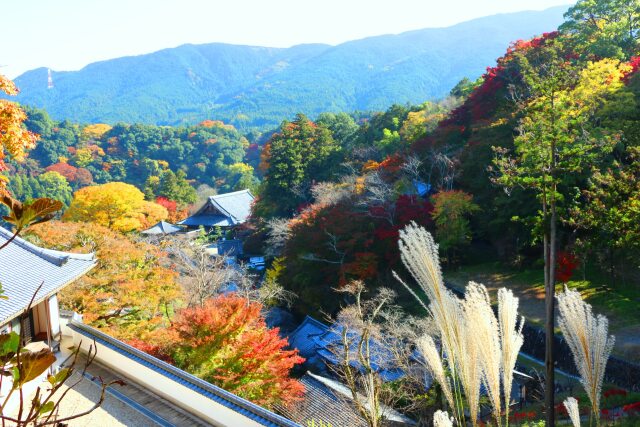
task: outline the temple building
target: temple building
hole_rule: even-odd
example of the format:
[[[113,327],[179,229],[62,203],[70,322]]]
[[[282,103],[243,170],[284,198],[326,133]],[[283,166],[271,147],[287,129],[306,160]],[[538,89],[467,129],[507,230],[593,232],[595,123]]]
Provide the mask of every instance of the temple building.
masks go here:
[[[192,215],[179,223],[190,229],[195,229],[202,227],[209,229],[216,227],[220,227],[224,230],[228,230],[246,222],[251,212],[251,207],[255,198],[248,189],[234,192],[217,195],[209,197],[205,204],[196,212]]]
[[[96,264],[96,259],[93,253],[87,254],[79,254],[63,252],[41,248],[26,241],[17,236],[7,246],[0,250],[0,283],[7,299],[0,300],[0,334],[12,331],[21,332],[25,344],[34,341],[45,341],[54,349],[59,343],[61,329],[57,293],[92,269]],[[0,227],[0,247],[13,237],[12,232]],[[31,308],[27,314],[24,312],[33,298]]]

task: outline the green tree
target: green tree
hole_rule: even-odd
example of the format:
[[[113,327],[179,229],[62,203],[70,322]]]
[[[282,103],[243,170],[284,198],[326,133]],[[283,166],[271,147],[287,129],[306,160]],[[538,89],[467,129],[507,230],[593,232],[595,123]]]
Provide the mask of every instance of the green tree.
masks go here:
[[[398,134],[402,125],[407,118],[409,111],[408,107],[395,104],[390,107],[383,113],[376,113],[362,124],[358,132],[355,142],[356,145],[367,148],[373,146],[377,147],[382,151],[371,160],[382,161],[385,155],[391,153],[401,140]]]
[[[563,31],[571,34],[575,37],[578,51],[583,51],[588,55],[595,55],[599,57],[609,57],[621,59],[627,59],[637,53],[640,27],[640,0],[580,0],[565,13],[566,22],[559,28]]]
[[[225,191],[236,191],[246,189],[248,189],[254,192],[259,184],[258,180],[254,175],[254,168],[245,163],[236,163],[229,166],[223,189]]]
[[[432,217],[436,225],[436,238],[440,248],[447,256],[450,261],[453,252],[457,252],[465,246],[469,244],[471,240],[471,230],[468,217],[475,212],[479,210],[479,206],[472,202],[472,195],[459,191],[447,191],[438,193],[433,197],[434,209],[432,213]]]
[[[477,87],[482,83],[482,78],[477,79],[476,81],[471,81],[469,78],[465,77],[459,81],[450,91],[450,95],[459,98],[465,98]]]
[[[359,128],[354,119],[346,113],[342,112],[338,113],[322,113],[318,116],[317,123],[318,124],[325,127],[330,130],[334,140],[343,148],[347,147],[351,145]]]
[[[615,160],[605,171],[596,171],[591,177],[589,186],[583,191],[584,201],[581,205],[572,210],[572,219],[578,227],[588,232],[585,239],[591,249],[596,249],[599,253],[604,254],[604,264],[609,266],[609,273],[614,277],[624,274],[624,261],[630,261],[634,262],[640,252],[640,147],[629,147],[622,161]],[[616,261],[622,261],[620,268],[616,268]]]
[[[328,129],[322,126],[318,126],[302,114],[298,114],[293,122],[283,122],[279,132],[273,135],[264,149],[261,167],[265,172],[264,184],[261,193],[258,209],[268,217],[273,216],[283,216],[293,214],[297,205],[310,199],[310,191],[313,181],[327,181],[332,179],[337,163],[337,158],[340,153],[340,148],[335,142]]]
[[[557,42],[534,52],[529,59],[523,52],[516,55],[530,98],[523,104],[519,136],[514,140],[515,148],[511,154],[505,149],[496,148],[495,164],[499,172],[496,182],[509,188],[517,186],[531,189],[537,196],[542,206],[536,219],[537,234],[542,238],[544,261],[545,300],[546,308],[546,393],[545,400],[547,425],[554,425],[554,362],[553,358],[555,274],[557,230],[559,221],[568,219],[567,210],[575,192],[576,177],[589,171],[599,163],[603,156],[612,151],[615,140],[596,126],[593,120],[594,113],[622,84],[625,69],[615,60],[605,60],[595,63],[589,63],[585,69],[579,71],[564,59],[563,47]]]
[[[167,170],[162,173],[156,195],[165,197],[176,202],[183,207],[195,203],[197,199],[196,191],[189,183],[186,178],[186,173],[180,169],[176,174],[170,170]]]
[[[67,208],[70,204],[73,197],[73,191],[71,187],[64,176],[54,171],[50,171],[42,174],[36,177],[41,189],[39,193],[33,195],[37,198],[46,197],[51,198],[62,202]]]
[[[409,112],[398,133],[406,144],[410,144],[424,137],[429,133],[435,130],[438,123],[446,117],[447,109],[440,103],[427,102],[422,105],[420,110]]]
[[[399,131],[385,128],[383,130],[382,138],[376,141],[375,142],[375,146],[385,155],[390,155],[398,151],[401,147],[402,140],[400,136]],[[398,123],[395,123],[393,127],[398,128]]]

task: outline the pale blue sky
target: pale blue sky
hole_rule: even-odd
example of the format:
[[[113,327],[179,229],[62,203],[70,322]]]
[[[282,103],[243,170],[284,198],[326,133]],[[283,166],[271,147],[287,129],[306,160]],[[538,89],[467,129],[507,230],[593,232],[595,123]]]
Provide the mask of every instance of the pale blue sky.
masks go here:
[[[333,44],[374,35],[394,33],[423,28],[447,26],[481,16],[526,10],[541,10],[552,6],[572,3],[570,0],[281,0],[6,0],[0,0],[2,23],[0,27],[0,72],[13,78],[27,70],[45,65],[57,71],[78,69],[91,62],[127,55],[141,54],[186,43],[220,42],[279,47],[287,47],[295,44],[315,42]]]

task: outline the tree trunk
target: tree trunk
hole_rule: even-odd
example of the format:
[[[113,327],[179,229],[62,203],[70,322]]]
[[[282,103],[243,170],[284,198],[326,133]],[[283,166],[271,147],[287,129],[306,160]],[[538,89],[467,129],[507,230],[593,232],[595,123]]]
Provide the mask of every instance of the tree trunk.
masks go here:
[[[556,251],[557,213],[556,204],[557,182],[556,184],[557,162],[556,151],[557,147],[556,132],[555,90],[551,95],[551,129],[552,137],[550,142],[549,173],[551,181],[550,194],[545,195],[545,221],[549,218],[549,223],[545,224],[545,236],[549,236],[545,250],[545,254],[549,253],[545,258],[545,311],[546,315],[545,334],[545,368],[546,372],[545,381],[545,395],[546,427],[555,427],[555,380],[554,357],[555,277]],[[548,216],[547,205],[550,210],[550,217]]]
[[[547,284],[545,282],[545,301],[546,323],[545,332],[546,336],[545,367],[546,371],[545,392],[546,426],[555,426],[554,414],[555,404],[555,378],[554,355],[555,295],[555,280],[556,246],[557,216],[555,204],[552,195],[551,210],[551,215],[549,227],[549,237],[547,245],[548,256],[545,263]]]

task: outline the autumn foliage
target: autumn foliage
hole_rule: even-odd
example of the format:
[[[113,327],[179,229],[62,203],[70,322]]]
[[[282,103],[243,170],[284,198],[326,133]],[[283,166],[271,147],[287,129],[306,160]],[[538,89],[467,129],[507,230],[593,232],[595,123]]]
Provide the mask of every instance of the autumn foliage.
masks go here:
[[[131,344],[160,358],[170,361],[179,367],[226,390],[264,406],[271,406],[278,403],[287,403],[298,399],[304,391],[303,384],[289,377],[290,369],[304,361],[297,350],[287,350],[288,342],[279,336],[277,327],[269,330],[261,314],[262,305],[235,295],[221,295],[208,301],[202,306],[179,311],[169,328],[158,330],[148,341],[132,340]]]
[[[178,205],[176,201],[174,201],[162,196],[156,198],[155,203],[165,208],[168,213],[167,220],[172,223],[176,223],[184,219],[188,216],[188,209],[178,209]]]
[[[63,217],[63,221],[84,222],[90,222],[107,227],[120,232],[126,232],[148,228],[161,220],[167,219],[168,213],[166,208],[156,203],[145,201],[143,193],[132,185],[119,182],[114,182],[101,185],[82,188],[75,193],[73,201]]]
[[[80,186],[84,186],[88,185],[92,183],[93,179],[91,172],[84,168],[78,168],[67,163],[61,162],[45,167],[45,171],[49,172],[51,171],[56,172],[65,177],[69,183],[75,183]]]
[[[61,302],[64,307],[82,314],[85,322],[97,327],[108,329],[110,334],[122,338],[131,338],[139,335],[141,331],[150,330],[163,323],[163,314],[181,297],[181,290],[176,281],[176,273],[160,264],[165,255],[158,247],[138,241],[97,224],[76,222],[68,223],[54,221],[30,227],[26,236],[30,240],[39,245],[54,249],[80,253],[95,252],[98,265],[64,290],[61,295]]]
[[[568,282],[572,277],[579,264],[577,257],[573,254],[568,252],[563,251],[559,251],[557,255],[556,276],[558,282]]]
[[[17,103],[0,98],[0,172],[7,169],[5,162],[7,154],[17,161],[23,160],[28,150],[34,147],[38,135],[23,128],[23,123],[26,119],[26,114]],[[0,93],[8,95],[18,95],[18,90],[12,81],[0,74]]]

